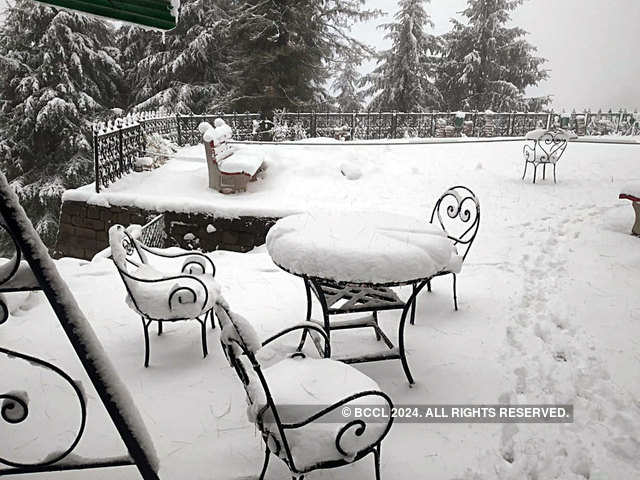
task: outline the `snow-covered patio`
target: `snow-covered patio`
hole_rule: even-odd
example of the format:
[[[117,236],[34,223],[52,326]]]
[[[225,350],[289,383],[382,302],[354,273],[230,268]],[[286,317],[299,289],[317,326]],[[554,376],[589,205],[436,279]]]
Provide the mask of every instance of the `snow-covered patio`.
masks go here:
[[[459,312],[453,312],[450,278],[433,280],[433,293],[421,292],[415,326],[407,326],[406,341],[416,385],[410,389],[396,362],[357,365],[399,404],[569,403],[575,406],[574,424],[394,424],[382,447],[382,476],[387,479],[429,478],[434,480],[547,479],[579,480],[630,479],[640,475],[640,385],[637,366],[640,359],[640,243],[630,232],[634,211],[618,197],[622,185],[638,177],[638,146],[570,143],[558,167],[558,182],[522,180],[522,142],[504,142],[432,145],[239,146],[263,152],[269,165],[263,180],[250,185],[247,194],[226,196],[207,189],[203,146],[181,149],[177,157],[155,171],[131,174],[97,196],[89,186],[67,193],[64,198],[164,210],[179,209],[227,215],[280,215],[312,209],[388,211],[426,218],[441,192],[456,183],[472,188],[481,202],[482,216],[479,233],[458,280]],[[210,355],[202,360],[198,329],[188,321],[166,326],[164,335],[151,338],[152,363],[144,370],[141,319],[124,304],[124,288],[111,261],[60,259],[57,264],[136,401],[159,453],[161,478],[218,479],[256,478],[262,461],[262,439],[246,418],[244,392],[217,344],[218,330],[209,331]],[[211,254],[224,295],[231,307],[251,321],[263,338],[305,318],[305,297],[302,280],[278,269],[262,247],[246,254],[218,251]],[[48,305],[39,294],[13,294],[14,315],[1,329],[4,345],[48,359],[79,379],[84,375]],[[119,442],[90,390],[89,425],[77,454],[120,454]],[[31,410],[63,423],[78,421],[64,406],[65,392],[49,385],[46,378],[30,378],[40,396],[32,398]],[[339,469],[310,473],[313,479],[373,478],[372,465],[366,461]],[[375,344],[375,337],[367,331],[335,334],[334,352],[351,351]],[[15,449],[32,458],[41,452],[33,429],[28,436],[14,439]],[[382,328],[394,333],[398,312],[380,313]],[[134,469],[92,475],[96,478],[138,478]],[[285,465],[274,461],[266,478],[287,478]],[[0,386],[20,375],[18,369],[0,375]],[[60,478],[85,478],[81,473],[65,473]],[[298,337],[290,336],[285,343],[294,348]]]
[[[64,200],[88,201],[97,205],[135,206],[152,211],[202,212],[222,216],[254,215],[259,216],[279,216],[316,209],[330,210],[366,210],[395,212],[421,216],[427,215],[438,196],[454,184],[469,185],[485,203],[488,195],[500,195],[520,209],[518,202],[527,200],[543,202],[535,211],[539,213],[546,207],[554,210],[546,195],[557,197],[560,191],[550,191],[551,185],[540,185],[534,197],[528,198],[531,186],[521,184],[524,162],[522,151],[525,142],[511,139],[462,143],[465,139],[447,139],[450,143],[411,144],[419,139],[357,143],[320,138],[280,145],[235,145],[236,155],[265,157],[266,169],[263,180],[249,183],[247,192],[239,195],[225,195],[207,188],[207,169],[203,144],[182,148],[166,164],[155,170],[128,174],[97,195],[92,184],[64,192]],[[558,166],[558,180],[563,184],[560,190],[572,198],[574,191],[588,194],[594,182],[609,182],[614,190],[635,172],[626,167],[633,164],[634,145],[589,144],[571,142]],[[567,206],[563,195],[559,200],[559,205]]]

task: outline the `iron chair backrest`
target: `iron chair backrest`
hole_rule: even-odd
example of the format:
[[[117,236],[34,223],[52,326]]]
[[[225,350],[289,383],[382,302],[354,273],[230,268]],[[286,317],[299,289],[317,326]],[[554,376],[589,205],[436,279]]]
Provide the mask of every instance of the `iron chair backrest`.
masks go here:
[[[430,223],[433,223],[436,216],[440,225],[447,234],[447,237],[452,240],[458,250],[458,254],[462,254],[463,261],[465,259],[478,231],[480,219],[480,207],[479,202],[476,196],[469,188],[462,186],[454,186],[445,191],[443,195],[438,199],[431,214]]]
[[[535,148],[540,150],[541,153],[538,156],[538,152],[534,152],[534,162],[541,163],[550,163],[558,160],[562,155],[567,146],[568,142],[567,137],[561,132],[547,131],[537,139]]]
[[[119,271],[128,272],[128,264],[138,268],[143,264],[147,264],[147,258],[145,252],[140,246],[138,241],[121,225],[115,225],[110,229],[109,236],[110,246],[111,252],[111,256],[115,264]]]
[[[295,465],[282,423],[275,404],[259,362],[256,358],[256,354],[261,346],[256,333],[252,326],[243,318],[233,312],[222,302],[218,302],[214,307],[215,314],[221,327],[220,341],[227,360],[236,373],[243,385],[251,409],[263,402],[264,407],[256,413],[256,422],[272,452],[283,459],[289,467],[295,470]],[[278,427],[279,439],[274,437],[272,433],[263,427],[262,419],[267,416],[272,417],[273,421]],[[285,455],[281,455],[283,450]]]
[[[164,275],[151,268],[145,277],[139,275],[137,271],[129,272],[128,265],[134,266],[138,269],[144,265],[149,265],[146,251],[159,256],[167,256],[153,251],[137,240],[121,225],[113,225],[109,231],[109,240],[111,252],[111,257],[122,279],[128,294],[137,311],[143,314],[147,319],[163,321],[170,319],[162,318],[155,318],[147,312],[137,300],[135,295],[136,285],[175,281],[176,283],[167,300],[170,309],[177,305],[186,303],[181,295],[186,294],[191,301],[188,303],[195,303],[199,301],[206,306],[210,295],[206,285],[202,280],[191,274],[191,267],[196,266],[204,272],[205,266],[196,260],[186,259],[181,273],[173,275]],[[202,289],[203,295],[199,297],[197,291],[191,286],[183,285],[179,282],[187,277]],[[186,320],[191,317],[171,317],[171,320]],[[215,267],[213,262],[209,261],[213,271],[215,277]],[[184,256],[188,258],[189,254],[181,254],[180,257]]]

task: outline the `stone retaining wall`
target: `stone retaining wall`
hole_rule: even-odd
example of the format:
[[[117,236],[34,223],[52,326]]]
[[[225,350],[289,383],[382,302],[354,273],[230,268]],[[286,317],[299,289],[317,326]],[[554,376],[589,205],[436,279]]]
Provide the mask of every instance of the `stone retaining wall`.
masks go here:
[[[264,243],[267,232],[277,219],[272,217],[253,217],[223,218],[205,214],[191,213],[164,212],[165,220],[166,246],[177,245],[186,249],[201,249],[205,251],[212,251],[218,249],[245,252]],[[65,201],[61,207],[60,226],[55,251],[56,258],[66,256],[90,260],[94,255],[108,246],[108,229],[115,224],[127,225],[136,224],[143,225],[160,213],[132,207],[112,206],[108,207],[93,205],[75,201]]]

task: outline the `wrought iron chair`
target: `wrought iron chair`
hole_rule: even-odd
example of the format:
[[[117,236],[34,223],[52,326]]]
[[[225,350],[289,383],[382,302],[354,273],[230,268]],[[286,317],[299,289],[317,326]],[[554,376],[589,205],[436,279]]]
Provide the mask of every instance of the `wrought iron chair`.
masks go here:
[[[554,183],[556,183],[556,165],[562,156],[567,146],[568,138],[564,132],[555,132],[550,130],[538,135],[532,135],[537,131],[529,132],[525,138],[532,141],[533,145],[525,144],[523,148],[523,152],[525,161],[525,166],[522,179],[524,180],[529,162],[534,166],[533,183],[536,184],[537,169],[539,165],[543,165],[543,181],[546,177],[546,166],[550,163],[553,167],[553,171]]]
[[[480,219],[480,204],[476,196],[469,188],[462,186],[454,186],[445,191],[443,195],[436,202],[430,218],[430,224],[436,219],[447,235],[454,243],[458,254],[461,258],[461,262],[464,262],[478,231]],[[457,294],[457,273],[446,270],[436,274],[433,278],[446,275],[453,275],[453,287],[454,309],[458,311]],[[412,305],[410,324],[414,324],[417,298]],[[427,282],[427,289],[431,293],[431,278]],[[413,284],[414,293],[417,288],[417,284]]]
[[[280,458],[288,467],[294,480],[302,480],[305,474],[314,470],[333,468],[349,464],[372,454],[374,459],[375,479],[380,480],[380,445],[392,425],[391,415],[382,422],[378,419],[370,423],[364,418],[345,417],[345,406],[352,408],[359,405],[376,406],[389,413],[393,407],[391,399],[368,377],[349,365],[330,359],[330,345],[324,330],[313,323],[305,322],[285,329],[260,343],[254,330],[246,320],[233,312],[221,301],[214,306],[222,331],[220,338],[223,350],[230,364],[242,382],[247,396],[249,420],[256,424],[262,435],[265,445],[265,454],[260,480],[264,479],[271,454]],[[262,368],[257,358],[259,349],[286,334],[299,329],[312,331],[324,340],[324,358],[311,358],[298,351],[266,368]]]
[[[164,322],[173,322],[185,320],[196,320],[201,324],[202,347],[204,358],[208,353],[206,335],[206,321],[209,316],[212,330],[215,326],[212,307],[219,295],[219,287],[214,279],[215,273],[215,266],[209,258],[202,254],[195,252],[172,254],[157,251],[148,247],[139,241],[121,225],[113,225],[109,231],[111,257],[124,283],[127,293],[127,305],[141,316],[144,331],[145,345],[145,357],[144,366],[149,367],[149,327],[154,320],[158,325],[158,335],[162,334]],[[150,258],[161,259],[165,262],[183,262],[179,274],[169,275],[155,269],[149,261]]]

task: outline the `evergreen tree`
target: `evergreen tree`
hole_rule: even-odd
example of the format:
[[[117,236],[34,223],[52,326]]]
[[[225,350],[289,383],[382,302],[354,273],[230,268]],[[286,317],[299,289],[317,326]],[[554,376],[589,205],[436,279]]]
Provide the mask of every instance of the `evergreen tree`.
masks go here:
[[[122,52],[122,65],[125,71],[129,92],[128,105],[140,110],[157,109],[161,108],[171,112],[190,113],[202,113],[216,110],[224,101],[224,96],[228,89],[226,83],[228,79],[226,66],[229,47],[227,41],[229,0],[183,0],[177,28],[165,33],[146,30],[138,27],[126,26],[121,29],[118,42]]]
[[[371,53],[370,49],[350,36],[348,32],[353,23],[375,17],[380,12],[363,10],[364,0],[282,0],[278,1],[246,0],[236,2],[231,30],[235,56],[231,64],[235,87],[233,91],[231,107],[238,111],[258,110],[268,113],[280,108],[291,109],[309,107],[325,102],[328,97],[325,86],[336,61],[346,58],[361,58]]]
[[[428,110],[438,108],[442,102],[442,96],[434,84],[437,60],[440,44],[438,37],[425,31],[429,28],[433,28],[433,24],[425,8],[425,3],[430,0],[400,0],[398,4],[400,8],[394,17],[394,22],[380,26],[389,32],[384,36],[392,41],[392,47],[379,55],[377,68],[364,78],[370,85],[366,92],[373,97],[369,108],[377,110],[396,110],[406,112]]]
[[[462,12],[468,21],[466,25],[452,18],[453,29],[444,36],[446,46],[439,75],[438,85],[444,95],[449,109],[505,110],[525,108],[527,101],[524,97],[525,89],[548,77],[547,72],[541,68],[546,59],[533,55],[537,49],[525,40],[526,31],[518,27],[506,28],[506,24],[510,18],[510,13],[524,0],[468,0],[468,7]]]
[[[61,195],[65,189],[89,183],[93,180],[93,165],[90,141],[92,124],[98,114],[118,101],[121,83],[122,71],[118,63],[117,50],[112,47],[113,31],[109,25],[93,18],[42,6],[27,0],[18,0],[7,8],[0,34],[0,64],[2,68],[0,91],[1,104],[0,111],[0,166],[11,181],[37,230],[45,242],[51,244],[55,238]]]
[[[338,73],[332,84],[332,89],[336,92],[335,101],[339,109],[344,112],[356,112],[362,110],[364,99],[364,93],[358,88],[361,81],[361,76],[357,68],[360,64],[360,61],[351,61],[347,59],[338,66]]]

